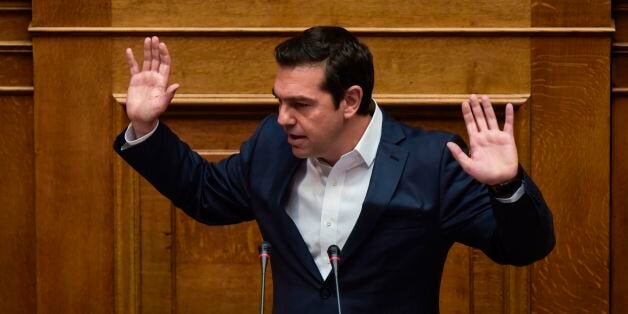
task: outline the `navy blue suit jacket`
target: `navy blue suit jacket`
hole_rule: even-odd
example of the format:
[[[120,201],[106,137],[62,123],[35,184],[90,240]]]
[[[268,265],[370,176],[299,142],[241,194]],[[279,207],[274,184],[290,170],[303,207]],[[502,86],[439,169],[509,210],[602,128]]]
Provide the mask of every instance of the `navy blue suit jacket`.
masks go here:
[[[405,126],[384,115],[383,128],[370,183],[360,216],[341,253],[339,282],[341,287],[343,313],[438,313],[440,280],[447,253],[455,241],[480,249],[496,262],[503,264],[525,265],[544,257],[555,246],[551,214],[537,188],[524,172],[525,195],[515,203],[505,204],[495,201],[485,186],[467,175],[453,158],[446,147],[447,141],[463,142],[456,136],[442,132],[430,132]],[[143,143],[121,151],[124,140],[122,133],[115,141],[114,148],[124,159],[161,192],[192,217],[206,224],[230,224],[256,219],[263,237],[273,245],[274,313],[337,313],[333,277],[322,278],[307,247],[295,225],[284,209],[294,173],[303,161],[293,156],[285,134],[273,115],[264,120],[251,138],[242,145],[239,153],[215,164],[209,163],[193,151],[163,124]]]

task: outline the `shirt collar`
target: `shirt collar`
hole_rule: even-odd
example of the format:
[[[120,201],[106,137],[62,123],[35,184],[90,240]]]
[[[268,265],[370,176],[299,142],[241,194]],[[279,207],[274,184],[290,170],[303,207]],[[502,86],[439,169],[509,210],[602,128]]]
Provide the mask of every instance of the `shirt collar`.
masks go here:
[[[382,130],[383,114],[374,99],[373,100],[375,107],[374,112],[368,126],[354,149],[342,155],[339,161],[349,158],[354,160],[348,164],[343,162],[344,166],[343,167],[353,168],[361,163],[365,164],[367,168],[371,166],[375,158],[381,137]],[[322,175],[328,175],[332,167],[321,161],[316,158],[307,158],[318,170]]]
[[[368,167],[371,166],[375,158],[381,137],[382,132],[382,128],[383,116],[381,111],[374,99],[373,101],[375,104],[375,110],[373,114],[372,118],[368,126],[354,150],[358,152],[361,157]]]

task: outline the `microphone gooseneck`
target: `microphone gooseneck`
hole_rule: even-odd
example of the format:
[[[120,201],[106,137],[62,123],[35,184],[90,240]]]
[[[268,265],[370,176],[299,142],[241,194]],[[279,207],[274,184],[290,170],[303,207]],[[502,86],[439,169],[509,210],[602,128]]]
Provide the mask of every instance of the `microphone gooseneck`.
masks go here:
[[[261,297],[260,306],[260,313],[262,314],[264,313],[265,293],[265,276],[267,265],[270,260],[270,255],[272,247],[268,241],[262,241],[259,246],[259,254],[261,269],[261,288],[260,299]]]
[[[340,295],[338,275],[338,263],[340,260],[340,248],[336,245],[330,245],[327,251],[332,268],[332,271],[334,275],[336,295],[337,298],[338,314],[341,314],[341,306]]]

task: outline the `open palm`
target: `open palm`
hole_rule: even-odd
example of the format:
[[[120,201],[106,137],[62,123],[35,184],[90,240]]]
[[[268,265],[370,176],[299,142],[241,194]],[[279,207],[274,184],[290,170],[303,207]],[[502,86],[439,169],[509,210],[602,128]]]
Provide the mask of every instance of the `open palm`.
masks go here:
[[[506,117],[503,130],[499,129],[496,117],[488,97],[482,97],[481,101],[473,94],[468,100],[462,103],[462,110],[469,137],[470,152],[468,156],[457,144],[450,141],[447,145],[454,157],[466,172],[477,180],[488,185],[493,185],[505,182],[515,177],[518,169],[518,158],[513,131],[514,111],[511,103],[506,105]]]
[[[170,57],[165,43],[159,41],[158,37],[146,38],[144,42],[144,58],[141,71],[130,47],[126,51],[127,62],[129,66],[131,75],[127,96],[126,111],[137,137],[139,137],[153,129],[157,122],[158,117],[166,110],[176,91],[179,85],[175,84],[168,86],[168,81],[171,63]]]

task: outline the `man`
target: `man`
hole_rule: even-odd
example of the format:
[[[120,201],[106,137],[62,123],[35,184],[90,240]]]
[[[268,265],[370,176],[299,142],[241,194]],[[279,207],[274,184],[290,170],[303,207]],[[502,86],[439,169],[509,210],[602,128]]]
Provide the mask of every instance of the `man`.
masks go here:
[[[461,105],[470,141],[470,155],[464,154],[459,137],[442,132],[429,132],[404,126],[384,114],[371,97],[374,79],[372,56],[367,47],[341,27],[315,27],[276,46],[275,55],[278,66],[273,91],[279,106],[278,114],[266,118],[237,154],[216,164],[207,163],[157,120],[173,97],[178,85],[167,85],[171,61],[166,45],[154,37],[145,39],[143,64],[141,70],[129,48],[126,53],[132,76],[128,90],[127,111],[131,124],[115,141],[115,150],[159,190],[192,217],[207,224],[227,224],[256,219],[263,237],[273,245],[274,313],[337,313],[335,291],[326,252],[331,244],[341,247],[340,277],[343,313],[437,313],[440,278],[447,253],[455,241],[480,249],[498,263],[524,265],[545,257],[554,246],[552,217],[536,186],[519,166],[513,132],[513,105],[507,104],[504,128],[500,130],[489,99],[473,96]]]

